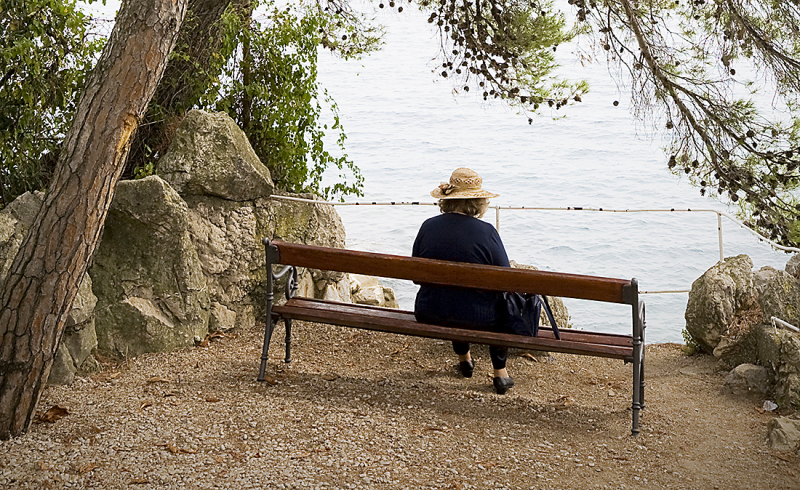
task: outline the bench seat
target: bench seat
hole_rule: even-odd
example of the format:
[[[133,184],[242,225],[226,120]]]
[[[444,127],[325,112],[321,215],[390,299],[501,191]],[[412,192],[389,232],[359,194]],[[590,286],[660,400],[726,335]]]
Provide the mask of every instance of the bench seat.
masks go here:
[[[618,359],[632,363],[632,434],[639,434],[639,413],[644,407],[644,304],[639,298],[637,281],[612,278],[445,261],[290,243],[264,239],[267,267],[266,298],[266,322],[258,380],[264,380],[273,328],[279,320],[286,324],[285,363],[291,360],[291,325],[293,320],[298,320],[445,340]],[[506,291],[564,297],[626,305],[630,308],[632,323],[631,335],[565,330],[560,331],[560,340],[556,339],[551,328],[540,328],[537,338],[509,333],[499,333],[448,326],[441,326],[417,322],[412,312],[370,306],[296,297],[299,267],[406,280],[416,283],[502,292]],[[287,275],[285,290],[287,302],[279,306],[274,299],[274,284]],[[283,265],[279,273],[273,270],[274,265]]]
[[[413,312],[378,307],[294,297],[281,306],[273,306],[273,312],[280,317],[313,322],[345,326],[376,331],[382,331],[406,335],[482,344],[491,344],[523,349],[537,350],[620,359],[633,362],[633,336],[625,335],[567,330],[560,330],[561,340],[556,340],[552,330],[546,327],[539,328],[539,336],[533,337],[473,330],[462,328],[441,326],[416,322]]]

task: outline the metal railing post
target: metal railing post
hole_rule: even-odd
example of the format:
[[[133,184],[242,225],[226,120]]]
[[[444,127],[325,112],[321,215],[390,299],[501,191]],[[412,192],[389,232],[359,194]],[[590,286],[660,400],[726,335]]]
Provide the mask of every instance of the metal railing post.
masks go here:
[[[720,262],[722,262],[724,258],[723,247],[722,223],[722,217],[720,213],[716,213],[717,215],[718,226],[718,230],[719,250]]]
[[[498,205],[495,206],[496,216],[496,229],[499,234],[500,231],[500,206]]]

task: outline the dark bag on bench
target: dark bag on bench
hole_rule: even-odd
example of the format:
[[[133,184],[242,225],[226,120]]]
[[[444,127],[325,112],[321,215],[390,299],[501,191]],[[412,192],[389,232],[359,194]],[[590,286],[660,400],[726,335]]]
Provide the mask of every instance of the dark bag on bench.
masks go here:
[[[546,296],[505,292],[503,295],[505,303],[506,319],[506,327],[511,331],[517,334],[535,337],[538,335],[540,315],[543,308],[553,330],[555,338],[560,340],[560,334],[548,302]]]

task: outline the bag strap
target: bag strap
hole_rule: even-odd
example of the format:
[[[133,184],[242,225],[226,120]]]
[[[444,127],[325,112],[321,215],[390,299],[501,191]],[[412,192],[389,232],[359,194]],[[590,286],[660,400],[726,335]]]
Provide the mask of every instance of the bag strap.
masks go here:
[[[547,296],[543,295],[541,297],[543,300],[544,305],[544,309],[549,321],[553,331],[554,335],[557,340],[560,340],[560,332],[558,328],[554,317],[547,299]],[[538,323],[538,313],[537,315],[537,325]]]

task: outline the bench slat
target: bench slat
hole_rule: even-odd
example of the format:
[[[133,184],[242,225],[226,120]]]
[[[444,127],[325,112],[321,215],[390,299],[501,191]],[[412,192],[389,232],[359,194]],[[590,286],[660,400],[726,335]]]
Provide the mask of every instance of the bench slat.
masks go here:
[[[311,268],[409,280],[422,284],[433,284],[499,291],[509,291],[619,303],[627,303],[623,292],[625,287],[632,285],[629,280],[492,266],[466,263],[459,263],[429,259],[320,247],[274,240],[269,244],[278,251],[279,263]]]
[[[349,312],[355,314],[363,314],[378,317],[389,318],[409,322],[416,322],[413,312],[403,310],[364,305],[357,305],[349,303],[334,302],[310,298],[294,297],[285,304],[295,308],[305,308],[319,310],[321,314],[331,311]],[[633,342],[631,335],[560,329],[561,340],[567,341],[618,346],[632,348]],[[539,338],[556,339],[551,328],[544,326],[539,329]]]
[[[566,341],[540,337],[527,337],[516,335],[438,326],[414,322],[382,315],[368,314],[364,311],[349,311],[343,308],[326,309],[309,305],[295,306],[289,303],[281,306],[274,306],[272,311],[286,318],[337,325],[416,336],[473,343],[501,345],[516,348],[560,352],[574,354],[632,360],[634,351],[630,347]]]

